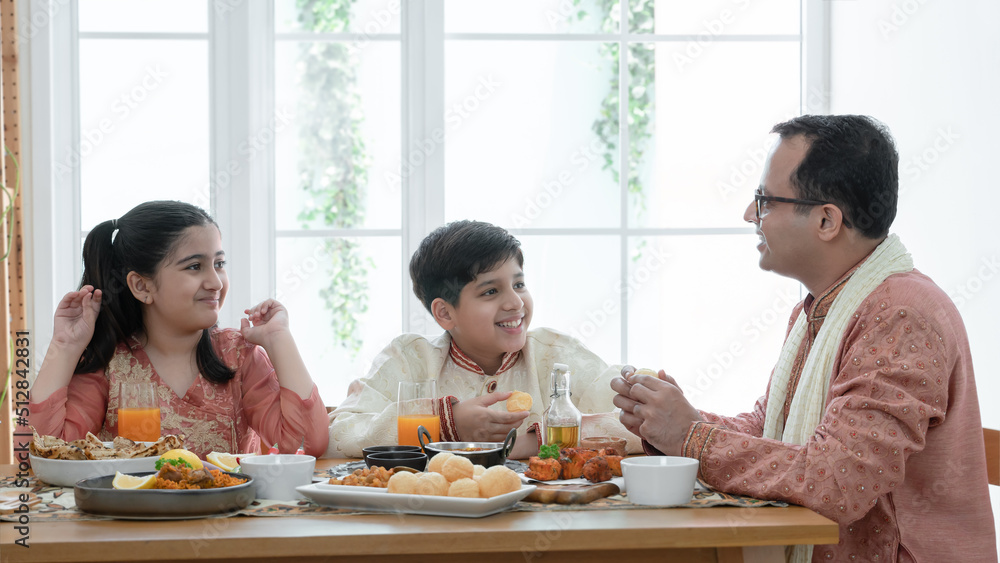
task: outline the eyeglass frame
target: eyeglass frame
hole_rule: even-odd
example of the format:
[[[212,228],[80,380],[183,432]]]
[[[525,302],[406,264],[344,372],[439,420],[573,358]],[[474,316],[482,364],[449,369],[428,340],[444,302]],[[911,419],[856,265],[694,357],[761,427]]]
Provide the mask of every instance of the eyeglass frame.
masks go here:
[[[835,204],[829,201],[811,200],[773,196],[765,196],[758,187],[754,194],[755,208],[755,217],[759,223],[761,220],[761,203],[773,202],[790,203],[813,206],[818,205]],[[842,217],[842,223],[847,228],[851,228],[850,222],[844,217]]]

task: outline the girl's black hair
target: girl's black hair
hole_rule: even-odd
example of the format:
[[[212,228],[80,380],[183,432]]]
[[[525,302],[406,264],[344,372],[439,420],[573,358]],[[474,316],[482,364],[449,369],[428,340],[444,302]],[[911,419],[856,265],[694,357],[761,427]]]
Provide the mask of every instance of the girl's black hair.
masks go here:
[[[119,219],[105,221],[96,226],[86,237],[83,252],[84,271],[80,286],[89,285],[102,291],[101,310],[96,320],[94,333],[76,368],[74,373],[88,373],[107,368],[118,344],[144,331],[143,307],[127,287],[127,276],[132,270],[145,277],[154,277],[160,265],[173,249],[188,227],[218,225],[205,211],[191,204],[175,201],[152,201],[138,205]],[[197,364],[202,376],[214,383],[223,383],[233,378],[235,374],[216,354],[210,338],[212,327],[204,329],[196,351]]]

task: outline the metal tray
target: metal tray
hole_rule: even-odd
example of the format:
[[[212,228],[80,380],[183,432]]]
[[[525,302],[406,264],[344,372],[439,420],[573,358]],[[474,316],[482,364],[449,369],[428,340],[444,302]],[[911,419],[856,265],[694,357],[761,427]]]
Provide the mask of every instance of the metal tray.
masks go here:
[[[226,473],[231,476],[248,481],[236,486],[212,489],[175,490],[161,489],[125,490],[112,488],[113,475],[84,479],[74,485],[74,494],[77,508],[83,512],[125,519],[164,519],[197,518],[236,511],[246,507],[254,500],[256,492],[252,477],[241,473]],[[146,476],[157,472],[138,472],[133,475]]]

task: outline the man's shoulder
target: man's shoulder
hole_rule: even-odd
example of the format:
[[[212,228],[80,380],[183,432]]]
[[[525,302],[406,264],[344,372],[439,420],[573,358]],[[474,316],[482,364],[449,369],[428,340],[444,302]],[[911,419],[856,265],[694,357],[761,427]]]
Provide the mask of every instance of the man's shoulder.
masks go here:
[[[928,276],[918,270],[914,269],[908,272],[894,274],[890,276],[872,292],[859,311],[863,314],[868,313],[877,314],[881,311],[888,310],[912,312],[931,322],[962,325],[960,313],[951,297]]]

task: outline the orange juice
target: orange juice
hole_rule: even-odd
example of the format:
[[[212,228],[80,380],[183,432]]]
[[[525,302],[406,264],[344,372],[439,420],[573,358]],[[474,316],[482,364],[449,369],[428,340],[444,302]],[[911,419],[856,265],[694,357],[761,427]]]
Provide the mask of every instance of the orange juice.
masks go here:
[[[136,441],[157,441],[160,437],[161,427],[160,408],[118,408],[118,435]]]
[[[418,426],[424,426],[430,434],[430,442],[436,442],[440,441],[440,420],[438,415],[402,415],[397,417],[398,445],[405,445],[420,446],[418,439]]]

